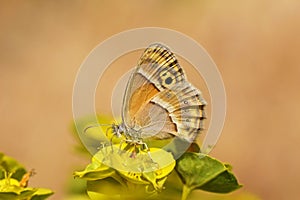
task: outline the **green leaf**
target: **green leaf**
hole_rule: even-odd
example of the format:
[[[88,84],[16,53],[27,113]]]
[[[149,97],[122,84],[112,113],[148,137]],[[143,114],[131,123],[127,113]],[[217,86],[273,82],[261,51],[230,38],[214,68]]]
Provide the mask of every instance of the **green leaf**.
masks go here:
[[[74,177],[70,177],[68,181],[68,183],[67,192],[68,196],[74,196],[74,198],[77,196],[81,196],[86,193],[86,180],[77,178],[75,179]]]
[[[236,192],[224,195],[225,194],[221,195],[216,193],[205,192],[200,190],[195,190],[189,197],[188,199],[191,200],[230,200],[260,200],[262,199],[253,194],[243,190]]]
[[[5,173],[9,174],[10,172],[12,175],[11,177],[16,179],[20,181],[21,180],[23,175],[26,173],[26,169],[18,162],[14,159],[10,157],[5,155],[2,153],[0,153],[0,179],[3,179],[5,175]]]
[[[105,165],[104,165],[93,159],[94,161],[86,167],[86,169],[82,171],[76,172],[74,173],[74,177],[77,178],[77,177],[80,178],[87,180],[97,180],[106,178],[111,176],[115,174],[115,170]]]
[[[93,181],[88,181],[87,184],[87,189],[89,197],[94,200],[109,199],[120,199],[122,193],[123,195],[124,191],[124,187],[122,187],[122,185],[112,178],[105,178],[105,179]]]
[[[18,200],[18,194],[17,194],[13,192],[0,192],[0,199],[11,200]]]
[[[227,164],[223,164],[223,163],[215,159],[203,154],[195,153],[185,153],[177,162],[176,169],[184,185],[183,188],[183,195],[182,199],[186,199],[190,192],[195,189],[199,189],[212,192],[219,193],[227,193],[237,189],[241,187],[238,183],[234,175],[230,172],[231,166]]]
[[[25,188],[18,186],[19,184],[18,180],[11,178],[8,180],[1,180],[0,183],[0,199],[15,200],[25,199],[32,200],[41,200],[45,199],[51,195],[54,193],[51,190],[42,188],[28,188],[30,187]],[[8,185],[6,184],[9,183]]]
[[[102,154],[100,150],[98,153],[99,154],[94,155],[92,159],[92,162],[82,171],[80,171],[74,172],[74,177],[76,178],[80,178],[89,181],[94,181],[104,179],[110,177],[114,178],[117,181],[121,184],[126,184],[122,181],[124,180],[118,175],[114,169],[108,166],[101,163],[98,157]]]
[[[34,194],[37,190],[38,189],[32,188],[25,188],[18,194],[20,195],[18,195],[20,199],[32,199],[32,198]]]
[[[36,192],[33,195],[31,199],[32,200],[43,200],[54,194],[54,192],[49,189],[43,188],[38,188]]]
[[[177,162],[176,169],[180,176],[184,184],[191,188],[194,188],[199,187],[203,185],[209,181],[214,178],[219,174],[226,170],[226,167],[220,162],[215,159],[205,156],[200,157],[199,154],[193,153],[185,153]]]
[[[213,179],[205,184],[197,188],[203,190],[216,193],[228,193],[233,191],[242,187],[242,185],[240,185],[235,177],[232,173],[228,171],[225,171],[223,172]]]

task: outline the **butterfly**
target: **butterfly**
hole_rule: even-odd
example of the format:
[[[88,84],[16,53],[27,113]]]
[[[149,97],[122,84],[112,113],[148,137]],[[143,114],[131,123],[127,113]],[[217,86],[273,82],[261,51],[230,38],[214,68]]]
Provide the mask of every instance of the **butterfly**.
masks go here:
[[[179,64],[177,59],[170,49],[163,44],[155,43],[146,48],[139,60],[137,66],[132,73],[127,84],[123,99],[122,112],[122,123],[112,125],[113,134],[118,137],[125,136],[127,142],[134,144],[140,144],[144,145],[148,148],[144,140],[147,139],[166,139],[176,137],[188,143],[192,143],[203,128],[203,122],[206,117],[205,110],[206,102],[202,96],[200,91],[190,83],[187,79],[184,71]]]

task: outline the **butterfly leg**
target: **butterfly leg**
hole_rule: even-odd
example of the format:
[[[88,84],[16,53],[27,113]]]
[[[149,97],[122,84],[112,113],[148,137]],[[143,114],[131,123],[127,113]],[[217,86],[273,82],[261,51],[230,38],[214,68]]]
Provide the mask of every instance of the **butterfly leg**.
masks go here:
[[[102,163],[105,159],[105,156],[108,155],[107,148],[105,148],[105,143],[101,142],[100,145],[101,146],[96,149],[103,155]]]
[[[137,147],[137,144],[139,144],[135,141],[130,139],[126,139],[125,141],[127,144],[127,145],[124,150],[128,150],[132,148],[133,145],[133,149],[132,152],[130,156],[131,158],[135,158],[137,153],[136,151]]]
[[[148,155],[151,160],[155,165],[155,168],[158,169],[159,169],[159,164],[153,160],[152,155],[151,157],[150,149],[146,143],[145,142],[141,142],[141,145],[143,145],[143,147],[147,152]]]
[[[150,149],[149,149],[147,144],[145,142],[141,142],[141,146],[142,144],[145,150],[146,150],[148,155],[153,162],[153,159],[150,153]]]
[[[102,142],[100,142],[100,146],[99,146],[96,148],[98,152],[99,151],[102,150],[105,146],[106,145]]]
[[[122,146],[125,141],[126,140],[121,140],[119,144],[119,152],[117,153],[121,154],[122,148]]]
[[[127,153],[130,149],[130,152],[132,148],[133,149],[130,156],[131,158],[135,158],[137,154],[137,146],[142,144],[134,140],[128,139],[125,140],[123,140],[120,142],[120,146],[119,151],[120,152],[122,148],[122,145],[125,141],[126,145],[124,149],[123,150],[123,151],[127,151]]]

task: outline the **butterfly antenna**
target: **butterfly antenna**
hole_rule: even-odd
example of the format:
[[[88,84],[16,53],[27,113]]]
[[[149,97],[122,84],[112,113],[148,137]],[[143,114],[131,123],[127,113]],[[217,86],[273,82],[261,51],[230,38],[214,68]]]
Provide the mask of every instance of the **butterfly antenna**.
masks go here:
[[[90,125],[85,128],[84,127],[83,133],[86,133],[88,129],[93,128],[95,128],[103,126],[111,126],[111,124],[93,124],[95,125]]]
[[[106,135],[108,138],[108,131],[112,129],[112,125],[110,123],[110,128],[109,126],[106,130]]]

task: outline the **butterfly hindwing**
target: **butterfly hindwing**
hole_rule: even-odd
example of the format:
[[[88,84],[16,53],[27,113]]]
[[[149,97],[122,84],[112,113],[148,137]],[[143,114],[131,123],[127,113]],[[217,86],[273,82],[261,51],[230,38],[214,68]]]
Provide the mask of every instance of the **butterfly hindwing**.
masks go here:
[[[203,119],[205,118],[205,114],[204,107],[206,103],[203,99],[199,90],[195,88],[187,82],[183,82],[185,83],[180,86],[173,87],[173,90],[166,90],[162,92],[157,94],[151,101],[155,102],[156,104],[161,105],[167,110],[171,118],[173,123],[176,124],[177,131],[174,135],[181,137],[190,142],[192,142],[197,135],[203,128]]]
[[[124,98],[123,107],[123,123],[127,126],[141,132],[141,137],[150,137],[162,139],[177,136],[186,140],[191,143],[203,127],[203,120],[205,117],[204,107],[206,104],[199,90],[193,86],[186,80],[184,72],[173,53],[165,46],[159,44],[155,44],[149,46],[142,55],[135,70],[128,83]]]

